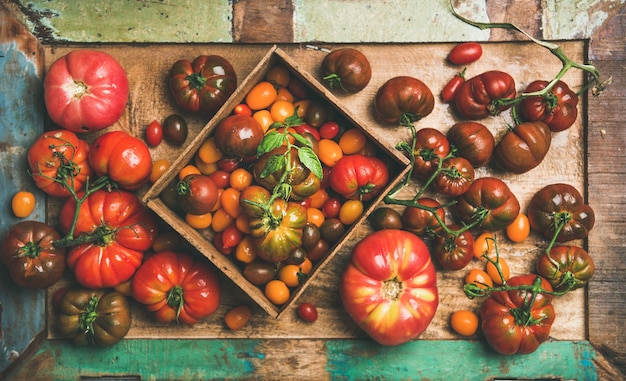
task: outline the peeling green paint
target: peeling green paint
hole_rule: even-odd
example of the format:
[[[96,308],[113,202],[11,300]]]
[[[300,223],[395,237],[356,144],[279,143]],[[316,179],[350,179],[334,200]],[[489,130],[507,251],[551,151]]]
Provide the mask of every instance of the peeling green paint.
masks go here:
[[[32,30],[36,24],[49,27],[52,39],[80,42],[172,42],[178,43],[199,42],[232,42],[232,1],[224,0],[196,1],[190,0],[162,0],[158,1],[114,0],[73,1],[68,0],[35,0],[21,2],[24,11],[30,15],[28,22]]]
[[[435,42],[469,40],[481,41],[489,39],[489,31],[482,31],[461,22],[450,13],[449,0],[421,1],[410,0],[360,1],[343,1],[323,0],[317,1],[295,0],[295,29],[294,33],[296,41],[313,41],[338,42],[337,37],[343,42],[357,43],[362,42]],[[476,1],[463,4],[459,11],[470,11],[477,17],[487,19],[485,3]]]
[[[581,0],[573,1],[551,0],[545,2],[544,9],[543,26],[545,39],[579,39],[590,38],[593,34],[610,16],[605,10],[614,8],[617,9],[623,6],[626,2],[626,0]]]

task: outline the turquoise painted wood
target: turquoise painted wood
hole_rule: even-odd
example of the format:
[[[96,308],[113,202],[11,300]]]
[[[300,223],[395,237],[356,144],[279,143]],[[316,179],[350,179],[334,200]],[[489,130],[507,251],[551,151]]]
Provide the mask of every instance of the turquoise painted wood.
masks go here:
[[[11,197],[19,190],[28,190],[36,195],[37,207],[29,219],[45,221],[45,199],[43,193],[39,191],[27,173],[26,153],[28,148],[43,130],[43,98],[41,81],[36,62],[32,60],[32,52],[23,52],[15,41],[0,41],[0,135],[0,180],[0,199],[2,203],[0,207],[0,237],[4,237],[8,228],[19,221],[11,212]],[[2,308],[2,328],[4,335],[0,335],[0,369],[4,369],[12,359],[24,350],[33,337],[45,328],[45,290],[31,290],[17,287],[13,282],[5,266],[0,266],[0,304]]]
[[[326,357],[324,373],[317,373],[310,379],[355,380],[461,380],[472,381],[499,379],[552,379],[556,374],[564,380],[599,380],[593,364],[595,352],[588,342],[546,342],[530,355],[516,356],[503,356],[495,354],[481,341],[415,341],[396,347],[384,347],[368,340],[331,340],[326,342],[321,355]],[[268,352],[267,341],[257,340],[206,341],[199,340],[125,340],[110,348],[86,350],[64,342],[45,341],[29,363],[33,375],[46,375],[41,379],[64,380],[76,380],[89,377],[126,377],[130,379],[153,380],[198,380],[221,379],[237,380],[264,379],[287,379],[296,374],[298,363],[289,357],[293,355],[277,345],[272,352]],[[273,362],[281,362],[282,368],[272,367]],[[316,361],[310,358],[301,363]],[[285,341],[275,340],[279,345]],[[324,362],[320,355],[317,361]],[[311,353],[315,357],[321,354]]]

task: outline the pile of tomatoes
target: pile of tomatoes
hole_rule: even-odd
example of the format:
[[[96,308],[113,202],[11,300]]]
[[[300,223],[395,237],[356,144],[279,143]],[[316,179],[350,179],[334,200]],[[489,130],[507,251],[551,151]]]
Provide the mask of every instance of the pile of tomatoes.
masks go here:
[[[399,198],[396,188],[383,199],[389,206],[379,206],[368,218],[380,242],[370,242],[367,251],[358,244],[355,248],[341,283],[342,301],[349,314],[372,338],[385,345],[396,345],[416,337],[431,320],[438,301],[437,293],[425,279],[435,280],[429,266],[417,261],[400,275],[395,264],[399,255],[406,261],[420,256],[421,250],[403,235],[408,231],[424,239],[429,245],[430,254],[443,271],[457,271],[465,268],[474,260],[484,261],[484,269],[473,268],[465,277],[464,293],[470,298],[487,297],[480,307],[480,316],[469,310],[455,311],[451,317],[451,328],[463,336],[474,336],[480,326],[487,341],[499,354],[530,353],[548,338],[555,315],[552,299],[585,285],[594,272],[593,260],[586,251],[569,242],[585,238],[595,222],[593,210],[573,186],[559,183],[546,185],[535,194],[524,213],[517,197],[503,180],[495,176],[475,177],[477,167],[492,166],[497,172],[526,173],[540,164],[549,150],[552,134],[567,130],[576,121],[578,97],[563,81],[554,81],[548,90],[546,81],[535,81],[519,96],[513,77],[502,71],[488,71],[466,80],[465,69],[444,86],[441,97],[461,119],[444,134],[438,129],[426,127],[417,128],[415,122],[427,117],[433,109],[434,97],[427,85],[415,78],[403,76],[390,79],[379,88],[374,101],[377,119],[384,124],[404,126],[412,130],[412,141],[398,145],[412,161],[411,175],[419,188],[411,198]],[[499,253],[496,233],[504,230],[511,243],[523,242],[533,230],[539,233],[548,243],[536,263],[534,273],[512,276],[506,260]],[[478,43],[463,43],[451,50],[448,60],[453,65],[468,65],[480,58],[482,51]],[[498,142],[480,120],[510,110],[514,123]],[[388,285],[404,282],[394,288],[407,291],[390,293]],[[389,326],[402,329],[407,335],[398,335]],[[402,321],[397,316],[413,316]]]
[[[381,193],[390,181],[390,165],[379,158],[381,153],[361,129],[348,123],[327,101],[312,93],[301,79],[280,62],[269,68],[262,79],[251,88],[241,103],[236,105],[229,116],[219,122],[212,133],[199,147],[192,162],[186,164],[178,173],[177,178],[159,195],[165,204],[181,215],[189,226],[205,232],[219,252],[230,257],[240,268],[244,279],[262,289],[268,300],[278,306],[285,304],[295,289],[306,281],[316,263],[325,258],[341,240],[347,230],[362,217],[370,202]]]

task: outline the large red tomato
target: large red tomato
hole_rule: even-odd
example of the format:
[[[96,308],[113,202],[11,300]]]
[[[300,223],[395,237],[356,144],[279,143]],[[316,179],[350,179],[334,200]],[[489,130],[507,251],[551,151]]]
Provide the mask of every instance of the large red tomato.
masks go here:
[[[98,190],[88,196],[77,211],[76,202],[72,197],[62,206],[60,217],[60,224],[63,232],[68,233],[77,212],[77,221],[73,235],[77,239],[91,236],[93,240],[70,247],[67,258],[67,264],[73,271],[78,282],[85,287],[96,289],[106,287],[114,287],[130,279],[142,262],[144,252],[150,248],[158,233],[156,219],[134,194],[126,191],[112,191]]]
[[[118,184],[121,188],[132,191],[139,189],[142,185],[146,183],[150,175],[152,167],[152,158],[148,147],[144,141],[125,132],[121,131],[111,131],[100,136],[92,143],[89,155],[89,164],[98,176],[108,175],[110,179]]]
[[[27,156],[30,170],[37,187],[49,195],[59,197],[67,197],[71,194],[69,189],[79,191],[93,172],[88,162],[88,156],[90,148],[88,143],[78,138],[74,132],[63,129],[42,133],[30,147]]]
[[[436,273],[427,246],[419,237],[407,231],[392,229],[383,229],[367,236],[354,247],[351,260],[342,276],[340,286],[340,295],[344,307],[352,319],[373,339],[383,345],[392,346],[401,344],[416,338],[427,328],[434,316],[438,305],[438,291],[436,285]]]
[[[187,253],[168,251],[163,251],[155,254],[146,260],[136,273],[132,280],[131,287],[133,297],[140,303],[145,304],[148,310],[153,312],[156,319],[161,322],[168,323],[175,321],[185,324],[192,325],[214,313],[219,307],[221,294],[218,279],[208,260],[196,259]]]
[[[480,313],[483,333],[490,346],[499,353],[509,355],[517,353],[525,354],[535,351],[540,344],[548,339],[551,327],[555,319],[555,311],[552,303],[553,295],[544,292],[552,292],[552,288],[548,281],[536,275],[524,275],[511,278],[506,283],[514,289],[493,292],[489,298],[485,300],[481,306]],[[541,291],[525,290],[517,290],[516,286],[533,286]]]
[[[498,115],[500,112],[510,108],[510,105],[502,105],[498,102],[515,98],[516,94],[515,80],[507,73],[495,70],[485,72],[466,81],[460,86],[455,95],[455,105],[458,112],[464,118],[472,120],[476,120],[485,118],[491,115]]]
[[[60,126],[78,133],[83,133],[100,130],[117,122],[124,112],[128,98],[128,81],[125,70],[115,58],[104,52],[86,49],[79,49],[71,52],[55,61],[49,68],[43,83],[45,104],[51,119]]]

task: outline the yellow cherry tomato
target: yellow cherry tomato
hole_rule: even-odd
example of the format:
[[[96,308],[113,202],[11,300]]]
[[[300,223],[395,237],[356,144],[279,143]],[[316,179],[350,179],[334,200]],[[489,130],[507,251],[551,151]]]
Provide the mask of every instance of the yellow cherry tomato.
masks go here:
[[[28,191],[19,191],[15,193],[12,199],[12,210],[15,216],[19,218],[24,218],[29,216],[34,210],[36,203],[35,197],[33,193]]]

